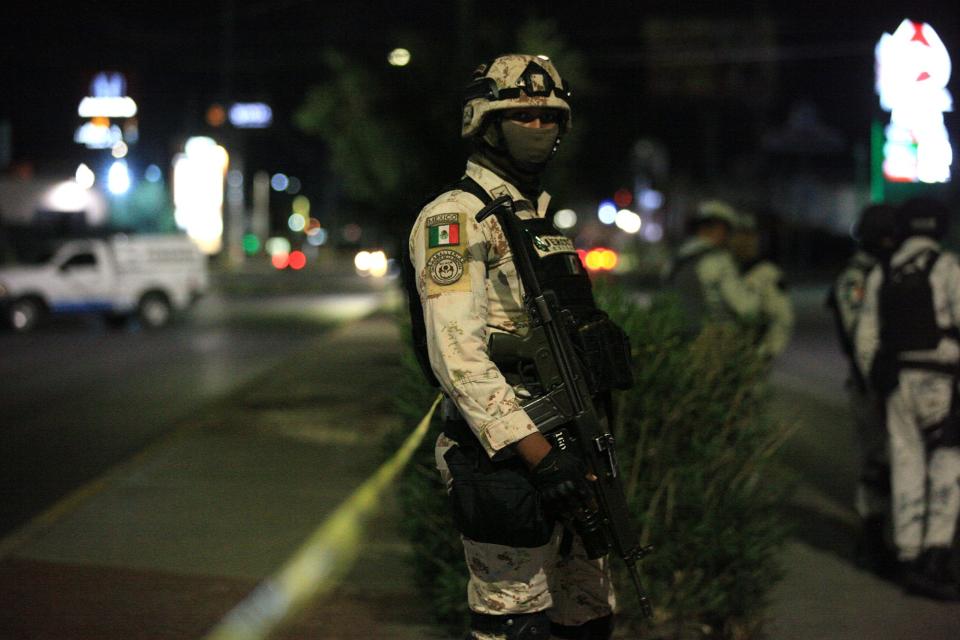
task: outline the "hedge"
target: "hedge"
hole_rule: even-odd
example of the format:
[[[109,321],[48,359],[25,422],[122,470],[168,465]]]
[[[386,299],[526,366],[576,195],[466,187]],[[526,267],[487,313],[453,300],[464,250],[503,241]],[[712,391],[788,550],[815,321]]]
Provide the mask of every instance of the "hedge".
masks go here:
[[[789,431],[769,417],[765,379],[769,367],[756,356],[751,335],[728,325],[708,325],[696,337],[684,337],[679,307],[667,297],[656,297],[650,305],[639,304],[615,287],[600,286],[597,293],[600,304],[626,330],[631,340],[636,384],[632,390],[618,394],[615,435],[627,495],[642,541],[656,550],[640,563],[642,577],[655,611],[653,623],[640,619],[633,589],[620,562],[613,561],[619,601],[619,630],[632,638],[711,638],[738,639],[760,637],[770,590],[782,574],[776,559],[788,532],[778,508],[787,500],[791,484],[779,461],[779,450]],[[397,489],[403,516],[403,532],[412,546],[412,567],[421,596],[432,603],[437,623],[457,634],[466,627],[466,574],[460,542],[447,509],[445,494],[436,469],[432,446],[441,426],[436,418],[430,432]],[[411,425],[420,419],[437,391],[426,385],[409,348],[403,362],[405,373],[394,395],[399,422]],[[387,439],[388,449],[401,436],[398,432]]]

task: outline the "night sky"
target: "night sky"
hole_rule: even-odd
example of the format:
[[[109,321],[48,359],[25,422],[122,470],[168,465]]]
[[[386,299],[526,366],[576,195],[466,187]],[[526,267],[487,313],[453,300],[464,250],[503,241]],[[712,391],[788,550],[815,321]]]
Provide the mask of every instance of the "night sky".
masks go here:
[[[111,3],[18,3],[3,16],[0,117],[12,122],[14,160],[31,162],[38,172],[71,170],[79,151],[71,136],[79,122],[75,110],[94,73],[107,68],[125,72],[131,94],[140,105],[141,154],[159,163],[168,161],[173,141],[197,127],[207,106],[227,94],[238,100],[269,100],[281,125],[264,137],[279,155],[286,145],[298,146],[300,136],[288,122],[310,85],[322,79],[321,55],[332,47],[377,65],[393,46],[424,37],[454,52],[465,46],[459,24],[473,24],[474,62],[497,52],[494,48],[528,16],[554,19],[570,44],[586,55],[593,93],[576,105],[593,125],[589,133],[615,164],[622,160],[630,143],[639,136],[657,136],[678,147],[677,154],[694,154],[698,141],[683,139],[686,122],[700,106],[695,101],[673,114],[645,99],[644,54],[641,37],[645,18],[701,17],[708,20],[766,15],[775,23],[778,43],[772,51],[762,49],[777,61],[776,93],[764,116],[772,127],[784,121],[792,105],[802,99],[814,103],[825,123],[838,129],[849,142],[865,139],[877,101],[872,91],[873,46],[883,31],[893,31],[904,17],[931,22],[951,51],[960,51],[960,13],[955,2],[868,3],[762,2],[618,2],[588,3],[476,1],[442,2],[356,2],[337,5],[296,0],[224,0],[219,2]],[[447,87],[439,79],[436,86],[417,87],[427,95],[458,94],[461,87]],[[225,56],[227,13],[233,7],[232,55]],[[450,65],[466,79],[474,63],[464,65],[451,54]],[[742,44],[748,55],[758,49],[747,37]],[[950,83],[955,98],[959,88],[956,69]],[[456,131],[457,122],[437,132],[439,136]]]

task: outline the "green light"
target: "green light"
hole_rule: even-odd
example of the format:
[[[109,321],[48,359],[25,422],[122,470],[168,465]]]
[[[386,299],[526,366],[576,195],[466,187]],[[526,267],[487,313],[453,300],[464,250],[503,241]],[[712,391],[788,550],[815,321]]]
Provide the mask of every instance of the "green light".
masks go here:
[[[242,244],[244,251],[249,255],[255,254],[259,251],[261,244],[259,238],[253,234],[246,234],[243,239]]]

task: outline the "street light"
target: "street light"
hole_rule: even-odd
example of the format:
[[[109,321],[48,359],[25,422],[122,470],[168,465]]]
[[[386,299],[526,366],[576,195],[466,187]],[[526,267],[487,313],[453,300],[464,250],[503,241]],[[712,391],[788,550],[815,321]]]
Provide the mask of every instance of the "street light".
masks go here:
[[[411,55],[408,49],[401,48],[396,48],[390,52],[388,56],[388,61],[391,66],[400,67],[406,66],[411,61]]]

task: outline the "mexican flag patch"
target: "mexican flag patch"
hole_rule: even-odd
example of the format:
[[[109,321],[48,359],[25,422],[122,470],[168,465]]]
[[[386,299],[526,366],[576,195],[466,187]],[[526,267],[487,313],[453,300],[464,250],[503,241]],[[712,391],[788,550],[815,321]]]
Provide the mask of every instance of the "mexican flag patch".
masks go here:
[[[448,223],[428,227],[429,235],[429,248],[445,246],[452,246],[459,245],[459,223]]]

